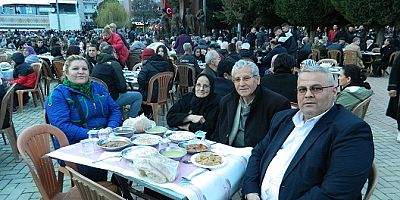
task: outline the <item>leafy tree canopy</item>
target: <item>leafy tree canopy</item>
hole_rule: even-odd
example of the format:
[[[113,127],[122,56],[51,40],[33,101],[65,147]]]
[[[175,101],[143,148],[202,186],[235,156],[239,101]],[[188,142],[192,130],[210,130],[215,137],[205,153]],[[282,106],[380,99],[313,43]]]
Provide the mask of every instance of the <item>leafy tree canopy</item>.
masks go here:
[[[114,2],[116,0],[111,0],[112,2],[104,2],[104,4],[100,6],[99,7],[98,11],[98,15],[95,19],[96,22],[98,26],[103,27],[113,22],[119,27],[122,27],[130,24],[128,16],[124,8],[118,1]]]

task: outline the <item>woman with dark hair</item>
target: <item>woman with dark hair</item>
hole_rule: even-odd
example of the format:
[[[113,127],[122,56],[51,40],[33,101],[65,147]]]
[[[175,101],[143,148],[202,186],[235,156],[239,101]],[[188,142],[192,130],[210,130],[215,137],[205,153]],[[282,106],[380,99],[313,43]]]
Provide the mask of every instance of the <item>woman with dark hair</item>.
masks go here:
[[[194,55],[198,63],[205,63],[205,54],[204,56],[201,52],[201,48],[199,47],[195,47],[194,50]]]
[[[367,77],[366,72],[356,65],[351,64],[349,65],[345,65],[342,69],[339,76],[339,84],[343,89],[337,96],[336,103],[343,105],[347,109],[351,111],[353,110],[355,106],[369,97],[373,94],[373,92],[368,82],[365,81]]]
[[[159,45],[156,49],[156,54],[157,54],[164,58],[164,59],[170,63],[169,68],[173,70],[174,69],[173,67],[173,63],[170,57],[169,56],[169,51],[165,45]]]
[[[195,86],[194,91],[186,94],[176,103],[172,107],[168,112],[167,117],[167,122],[169,127],[177,127],[182,130],[187,130],[193,132],[200,130],[208,132],[207,139],[211,136],[210,134],[214,131],[216,124],[218,114],[218,110],[219,98],[214,93],[215,84],[214,83],[214,79],[210,76],[206,74],[201,74],[197,77]]]
[[[293,74],[294,68],[296,64],[294,57],[286,53],[282,53],[277,56],[273,63],[273,74],[266,74],[262,77],[261,81],[261,85],[265,88],[267,88],[287,98],[292,102],[297,103],[297,91],[296,93],[297,85],[297,75]]]

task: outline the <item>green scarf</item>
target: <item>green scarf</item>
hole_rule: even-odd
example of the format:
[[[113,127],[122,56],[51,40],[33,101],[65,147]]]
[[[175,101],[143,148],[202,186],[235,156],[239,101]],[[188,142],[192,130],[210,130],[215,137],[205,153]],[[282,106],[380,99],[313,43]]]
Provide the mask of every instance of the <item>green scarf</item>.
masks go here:
[[[90,86],[90,82],[89,80],[84,84],[79,84],[71,82],[66,76],[63,80],[62,84],[69,87],[76,89],[81,92],[87,96],[92,100],[93,100],[93,96],[91,92]]]

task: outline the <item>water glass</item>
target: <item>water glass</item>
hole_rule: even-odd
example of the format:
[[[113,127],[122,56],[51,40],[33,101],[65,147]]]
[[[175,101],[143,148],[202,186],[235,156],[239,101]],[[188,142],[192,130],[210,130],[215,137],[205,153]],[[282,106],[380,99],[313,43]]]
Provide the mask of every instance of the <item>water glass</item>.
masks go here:
[[[98,137],[99,139],[103,138],[107,138],[109,136],[110,132],[108,129],[100,129],[98,132]]]
[[[92,139],[83,139],[85,140],[81,140],[80,142],[82,150],[81,152],[86,155],[89,155],[94,153],[95,143],[94,145],[94,140]]]
[[[98,138],[98,134],[99,130],[90,130],[87,132],[88,136],[89,139],[93,139]]]

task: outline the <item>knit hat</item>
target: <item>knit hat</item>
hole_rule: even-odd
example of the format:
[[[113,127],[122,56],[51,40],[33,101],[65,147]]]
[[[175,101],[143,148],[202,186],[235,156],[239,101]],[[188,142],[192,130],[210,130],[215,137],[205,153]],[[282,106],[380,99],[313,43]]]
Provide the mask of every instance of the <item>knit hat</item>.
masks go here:
[[[156,54],[154,50],[149,48],[146,49],[145,48],[142,52],[141,57],[142,60],[146,60],[152,56]]]

